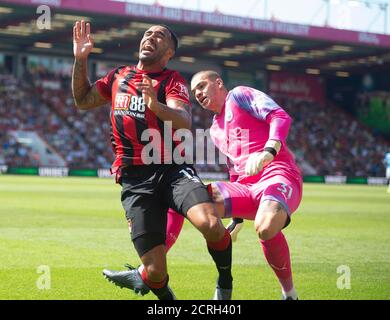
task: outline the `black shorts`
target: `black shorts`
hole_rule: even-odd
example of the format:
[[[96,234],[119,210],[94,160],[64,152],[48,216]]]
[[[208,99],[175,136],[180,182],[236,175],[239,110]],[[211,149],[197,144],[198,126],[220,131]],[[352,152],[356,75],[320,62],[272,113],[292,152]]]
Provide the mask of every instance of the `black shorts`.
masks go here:
[[[131,236],[133,240],[140,236],[151,233],[156,233],[163,237],[164,241],[166,237],[167,211],[170,208],[185,216],[190,208],[198,204],[212,201],[205,186],[197,175],[194,168],[188,165],[161,165],[135,166],[122,170],[122,175],[119,181],[122,186],[121,200],[126,214],[126,218],[131,220]]]

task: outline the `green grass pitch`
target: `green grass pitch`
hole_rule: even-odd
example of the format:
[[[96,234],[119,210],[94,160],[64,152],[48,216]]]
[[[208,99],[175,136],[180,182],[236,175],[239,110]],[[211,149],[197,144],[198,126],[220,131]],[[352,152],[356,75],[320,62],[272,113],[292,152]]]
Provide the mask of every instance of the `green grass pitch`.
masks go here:
[[[110,179],[78,178],[53,178],[10,176],[0,176],[0,299],[72,299],[155,299],[152,294],[140,298],[127,289],[121,290],[105,280],[101,274],[102,268],[123,269],[123,263],[139,264],[139,260],[130,240],[119,197],[121,188]],[[293,217],[291,225],[284,232],[289,242],[296,288],[301,299],[390,299],[390,196],[384,187],[348,185],[340,186],[333,185],[305,184],[303,202]],[[216,272],[201,235],[187,221],[181,235],[168,256],[170,283],[179,299],[210,299],[214,291]],[[251,221],[247,221],[233,249],[234,300],[278,300],[281,296],[277,281],[264,258]],[[348,284],[344,281],[347,274],[337,272],[339,266],[347,266],[350,271],[350,288],[338,288],[337,284]],[[47,266],[50,273],[40,273],[42,266]]]

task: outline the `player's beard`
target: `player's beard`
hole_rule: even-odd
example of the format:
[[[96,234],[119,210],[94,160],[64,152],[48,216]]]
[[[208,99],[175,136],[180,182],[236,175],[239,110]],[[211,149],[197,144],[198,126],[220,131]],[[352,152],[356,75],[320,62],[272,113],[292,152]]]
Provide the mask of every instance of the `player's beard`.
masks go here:
[[[143,56],[141,52],[139,54],[139,60],[145,65],[152,65],[157,63],[161,60],[165,53],[168,49],[164,49],[166,50],[157,50],[152,54],[148,56]]]

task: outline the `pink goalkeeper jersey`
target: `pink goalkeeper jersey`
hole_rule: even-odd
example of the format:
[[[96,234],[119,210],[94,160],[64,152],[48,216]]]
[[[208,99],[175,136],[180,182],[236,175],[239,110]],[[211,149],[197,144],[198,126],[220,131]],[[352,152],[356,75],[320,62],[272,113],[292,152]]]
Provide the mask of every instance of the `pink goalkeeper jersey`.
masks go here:
[[[301,176],[300,171],[295,163],[294,157],[287,147],[285,141],[287,137],[291,122],[290,116],[266,94],[262,92],[249,87],[239,86],[230,91],[226,99],[225,104],[220,114],[214,116],[213,123],[210,129],[210,134],[213,141],[219,150],[226,155],[230,164],[230,176],[237,175],[237,181],[243,183],[253,183],[258,181],[262,177],[267,176],[271,177],[280,174],[287,176],[297,181],[301,181]],[[273,161],[261,171],[258,175],[250,177],[245,174],[245,166],[250,154],[256,152],[261,152],[265,144],[269,139],[279,140],[282,144],[281,149]]]

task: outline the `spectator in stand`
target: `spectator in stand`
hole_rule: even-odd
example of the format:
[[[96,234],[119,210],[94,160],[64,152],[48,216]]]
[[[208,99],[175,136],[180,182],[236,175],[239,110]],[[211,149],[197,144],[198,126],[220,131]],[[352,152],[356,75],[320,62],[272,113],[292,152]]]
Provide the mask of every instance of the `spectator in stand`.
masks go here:
[[[69,87],[70,78],[62,75],[58,75],[43,68],[39,68],[33,72],[25,73],[24,77],[31,80],[22,81],[8,74],[0,74],[0,132],[2,132],[2,143],[11,137],[3,134],[11,130],[35,130],[62,155],[69,167],[79,167],[88,168],[109,167],[113,159],[109,138],[110,125],[108,125],[109,109],[103,108],[86,113],[72,108],[73,101]],[[389,143],[379,137],[375,133],[359,123],[351,116],[331,105],[323,106],[308,101],[275,95],[275,100],[284,107],[294,120],[294,125],[290,131],[288,142],[298,159],[298,163],[305,161],[313,167],[318,175],[385,176],[385,169],[382,163],[383,155],[389,148]],[[360,93],[357,99],[357,106],[362,110],[366,110],[373,96],[382,101],[385,109],[384,117],[390,121],[390,93],[378,92]],[[211,116],[202,114],[199,108],[193,108],[193,130],[209,128]],[[199,171],[224,172],[225,165],[200,164],[196,166]],[[61,81],[60,89],[50,89],[41,87],[42,80]],[[8,162],[21,156],[15,150]],[[13,160],[22,164],[32,162],[23,158],[23,160]],[[0,149],[0,157],[5,158],[5,150]],[[87,154],[96,154],[100,156],[90,159]],[[101,144],[101,137],[106,137],[105,143]],[[85,128],[93,128],[93,132],[87,132]],[[82,154],[78,150],[90,150]],[[373,161],[367,162],[368,157]]]

